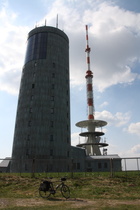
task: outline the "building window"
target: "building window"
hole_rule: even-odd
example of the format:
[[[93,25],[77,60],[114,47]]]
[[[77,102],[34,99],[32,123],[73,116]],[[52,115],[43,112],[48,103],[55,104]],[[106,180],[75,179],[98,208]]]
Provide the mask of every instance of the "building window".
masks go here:
[[[53,156],[53,149],[51,149],[50,152],[50,156]]]
[[[53,141],[53,135],[50,135],[50,141]]]
[[[32,89],[35,88],[35,84],[32,84]]]
[[[53,121],[51,121],[51,127],[55,126],[54,125]]]
[[[69,157],[69,151],[67,151],[67,157]]]
[[[55,85],[53,83],[52,85],[52,89],[54,89]]]
[[[55,78],[55,73],[52,73],[52,78]]]
[[[104,168],[108,168],[108,165],[106,161],[104,164]]]
[[[73,163],[73,169],[76,170],[76,163]]]
[[[47,55],[47,33],[39,33],[32,35],[28,40],[27,51],[26,53],[25,64],[28,62],[32,60],[45,59]],[[35,66],[35,63],[34,64]]]
[[[31,95],[31,102],[33,100],[34,96],[35,95]]]
[[[56,66],[56,65],[53,61],[53,68],[57,67]]]
[[[31,109],[30,107],[29,112],[32,113],[32,108]]]
[[[29,128],[31,125],[31,121],[29,121],[28,124]]]
[[[98,169],[101,169],[102,167],[101,163],[98,163]]]
[[[30,134],[28,134],[27,139],[27,141],[30,141]]]
[[[91,162],[88,162],[88,167],[91,167]]]
[[[54,112],[54,108],[51,108],[51,114],[55,113]]]
[[[79,171],[80,167],[80,163],[77,163],[77,168]]]
[[[28,168],[26,163],[25,166],[25,171],[28,171]]]
[[[67,137],[67,143],[69,143],[69,137]]]
[[[54,96],[51,96],[51,101],[54,101]]]
[[[26,156],[30,155],[29,154],[29,150],[27,148],[26,152]]]

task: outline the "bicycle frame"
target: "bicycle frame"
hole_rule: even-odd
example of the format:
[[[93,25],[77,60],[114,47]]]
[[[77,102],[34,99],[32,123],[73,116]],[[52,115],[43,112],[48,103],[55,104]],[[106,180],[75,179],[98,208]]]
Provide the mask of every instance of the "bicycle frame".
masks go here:
[[[60,184],[55,187],[55,191],[56,190],[65,184],[62,182]]]

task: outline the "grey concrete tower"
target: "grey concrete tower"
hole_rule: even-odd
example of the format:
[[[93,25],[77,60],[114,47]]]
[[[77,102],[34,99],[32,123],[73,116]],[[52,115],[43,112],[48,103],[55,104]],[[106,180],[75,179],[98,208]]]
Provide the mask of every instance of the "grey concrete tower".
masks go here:
[[[46,26],[36,28],[29,32],[27,48],[24,67],[23,66],[18,103],[16,120],[14,137],[11,166],[11,172],[30,172],[33,167],[36,172],[49,171],[68,171],[70,166],[70,108],[69,73],[69,41],[67,35],[62,31],[57,28]]]

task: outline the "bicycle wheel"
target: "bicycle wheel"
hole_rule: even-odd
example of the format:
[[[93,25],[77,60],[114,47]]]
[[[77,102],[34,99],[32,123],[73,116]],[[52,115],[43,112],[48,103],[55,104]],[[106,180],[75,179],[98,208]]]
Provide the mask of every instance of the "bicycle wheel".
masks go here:
[[[46,191],[44,191],[40,189],[39,190],[39,195],[43,198],[49,198],[50,194],[51,196],[50,190]]]
[[[62,196],[66,198],[67,200],[70,196],[70,191],[68,186],[64,184],[63,186],[62,184],[61,190]]]

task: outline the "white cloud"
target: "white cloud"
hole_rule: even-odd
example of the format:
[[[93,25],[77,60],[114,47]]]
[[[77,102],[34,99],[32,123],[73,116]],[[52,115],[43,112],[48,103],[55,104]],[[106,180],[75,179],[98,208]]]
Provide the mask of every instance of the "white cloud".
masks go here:
[[[136,78],[140,79],[140,76],[132,71],[135,61],[140,61],[140,14],[127,11],[113,5],[108,1],[92,1],[88,0],[82,1],[73,1],[55,0],[52,4],[47,15],[41,19],[39,25],[46,19],[48,25],[56,26],[56,14],[59,14],[59,28],[65,31],[70,40],[70,68],[71,84],[78,85],[85,84],[85,73],[87,69],[85,49],[86,45],[84,24],[89,24],[89,42],[91,49],[91,69],[94,73],[95,78],[94,81],[94,86],[97,90],[102,91],[106,88],[121,83],[132,83]],[[19,86],[19,79],[25,54],[26,42],[26,38],[29,31],[29,27],[17,26],[15,25],[15,21],[18,15],[9,10],[4,6],[0,12],[0,28],[1,32],[0,39],[0,43],[2,51],[0,53],[0,89],[15,93],[16,93]],[[6,77],[8,71],[12,79]],[[16,72],[16,80],[15,77],[15,73],[12,72]]]
[[[118,145],[110,144],[109,145],[107,148],[108,150],[108,155],[113,154],[118,154],[119,149]],[[108,143],[109,143],[109,142],[108,141]]]
[[[109,104],[107,103],[109,102],[105,101],[99,106],[102,107],[107,106]]]
[[[121,152],[120,155],[123,157],[140,157],[140,144],[136,144],[138,145],[135,145],[128,150],[126,152],[126,150]]]
[[[102,3],[102,1],[94,1],[96,2],[86,0],[80,7],[77,0],[72,5],[70,2],[61,0],[55,1],[51,10],[47,17],[49,23],[54,23],[56,18],[56,14],[62,11],[60,17],[60,28],[62,27],[66,32],[70,39],[70,60],[71,82],[74,84],[81,84],[85,83],[85,72],[87,68],[86,65],[86,56],[84,50],[86,45],[85,36],[85,31],[84,24],[90,24],[89,33],[89,39],[91,50],[91,70],[93,70],[95,77],[94,85],[99,91],[103,91],[107,87],[121,83],[132,83],[135,79],[140,77],[137,73],[132,72],[132,68],[135,61],[140,60],[140,14],[136,14],[129,11],[126,11],[116,6],[111,5],[108,1]]]
[[[79,144],[79,133],[72,133],[71,136],[71,145],[73,146],[77,146],[75,145]]]
[[[11,11],[7,10],[4,6],[0,12],[0,32],[1,30],[0,39],[0,45],[2,50],[0,52],[0,90],[9,92],[9,93],[13,94],[17,94],[19,89],[19,85],[21,73],[22,68],[24,59],[26,45],[27,31],[29,30],[28,27],[16,26],[14,24],[15,18],[16,20],[17,15]]]
[[[110,112],[106,110],[105,110],[101,112],[95,112],[95,117],[96,119],[100,119],[104,120],[108,122],[108,125],[113,125],[119,127],[124,125],[128,123],[130,119],[130,113],[126,112],[127,113],[116,112],[118,113],[113,114]]]
[[[138,123],[131,123],[128,128],[127,131],[132,134],[136,134],[136,135],[140,136],[140,122],[136,122]]]

